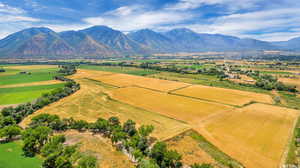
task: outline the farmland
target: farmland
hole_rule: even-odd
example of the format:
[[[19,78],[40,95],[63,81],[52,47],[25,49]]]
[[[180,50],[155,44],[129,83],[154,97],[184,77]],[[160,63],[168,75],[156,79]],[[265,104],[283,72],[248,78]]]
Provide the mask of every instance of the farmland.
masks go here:
[[[42,163],[42,159],[41,161],[38,157],[30,158],[24,157],[22,154],[22,143],[19,141],[15,142],[13,142],[4,144],[0,144],[0,168],[40,168]]]
[[[197,98],[204,100],[207,100],[221,103],[234,105],[241,106],[256,101],[256,102],[267,103],[272,104],[273,101],[271,97],[268,95],[256,93],[241,91],[230,89],[219,88],[206,86],[202,86],[198,85],[198,86],[194,85],[186,88],[177,90],[171,93],[173,93],[179,95],[187,96]]]
[[[224,113],[214,117],[204,123],[204,127],[200,128],[200,132],[211,142],[223,150],[228,154],[242,162],[246,167],[278,167],[280,164],[291,134],[299,113],[298,111],[290,109],[267,105],[261,104],[253,104],[246,107],[228,113]],[[249,158],[258,158],[256,159],[251,159]],[[206,131],[201,131],[203,129]]]
[[[75,119],[82,119],[91,122],[93,122],[99,118],[99,117],[106,118],[106,119],[112,116],[118,116],[123,123],[128,119],[131,119],[137,122],[138,125],[145,124],[150,124],[155,127],[154,136],[160,139],[165,139],[173,136],[186,130],[190,128],[187,124],[165,116],[139,108],[111,99],[107,94],[112,89],[111,87],[95,81],[87,79],[78,79],[81,75],[79,72],[79,76],[75,75],[71,78],[77,79],[75,80],[81,84],[81,89],[74,94],[62,100],[44,108],[33,115],[24,120],[22,124],[23,126],[30,122],[30,118],[36,115],[43,113],[56,114],[64,118],[72,117]]]
[[[24,128],[34,116],[45,113],[59,115],[62,119],[71,117],[77,120],[83,120],[94,123],[99,117],[106,119],[113,116],[118,117],[122,123],[131,118],[140,126],[144,124],[153,125],[155,129],[152,136],[159,140],[166,141],[170,149],[175,149],[182,155],[183,163],[189,165],[195,163],[211,163],[217,166],[236,167],[243,165],[247,167],[254,167],[275,168],[284,163],[287,156],[288,147],[292,137],[292,133],[299,115],[299,111],[285,107],[297,108],[300,103],[299,99],[294,94],[278,90],[277,96],[284,100],[286,104],[275,104],[272,96],[273,92],[256,87],[241,85],[225,80],[219,80],[218,76],[203,74],[188,74],[169,72],[161,72],[131,67],[81,65],[77,73],[69,78],[73,79],[81,85],[81,89],[75,93],[43,108],[26,118],[20,125]],[[86,133],[69,131],[65,133],[67,139],[67,143],[72,144],[80,142],[82,152],[95,154],[100,161],[102,167],[129,167],[133,165],[125,155],[111,147],[111,143],[102,137]],[[50,86],[60,86],[64,83],[54,83],[48,86],[42,85],[49,80],[27,83],[19,83],[3,84],[0,89],[6,89],[7,94],[12,96],[11,100],[17,100],[16,96],[27,95],[26,91],[43,90],[54,89]],[[41,69],[33,69],[33,71],[44,71]],[[10,73],[18,71],[7,72],[4,73]],[[10,90],[11,86],[15,89]]]
[[[5,72],[0,74],[0,105],[16,104],[30,102],[41,96],[43,94],[51,91],[57,88],[62,88],[64,84],[59,81],[53,80],[53,77],[57,75],[58,67],[53,65],[12,65],[10,66],[4,65]],[[19,73],[23,71],[25,73]]]
[[[41,96],[43,93],[47,93],[57,88],[61,88],[65,85],[62,83],[61,84],[43,85],[30,86],[20,87],[14,87],[4,88],[0,88],[0,105],[15,104],[30,102]]]

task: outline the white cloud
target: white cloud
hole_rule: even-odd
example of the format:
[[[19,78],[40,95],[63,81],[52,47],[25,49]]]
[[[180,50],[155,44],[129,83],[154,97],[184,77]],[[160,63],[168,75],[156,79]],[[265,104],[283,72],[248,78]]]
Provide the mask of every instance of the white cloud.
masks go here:
[[[220,17],[212,19],[209,24],[195,24],[181,25],[181,26],[190,28],[195,31],[201,33],[217,33],[237,36],[242,37],[250,37],[259,39],[264,40],[281,40],[278,38],[282,37],[284,41],[285,40],[293,37],[298,34],[300,27],[300,8],[287,8],[283,9],[278,9],[270,10],[266,11],[252,12],[241,14],[234,14]],[[287,35],[284,39],[282,33],[272,33],[274,32],[289,31],[293,31],[293,33],[284,33]],[[257,33],[266,34],[264,35],[250,34],[254,32]],[[271,36],[275,36],[272,38]]]
[[[26,12],[22,9],[13,7],[12,7],[3,3],[0,2],[0,13],[16,14],[22,14]]]
[[[231,10],[245,9],[245,8],[249,9],[250,8],[256,7],[256,3],[261,0],[181,0],[177,3],[173,4],[168,4],[166,8],[170,10],[186,10],[195,9],[205,5],[223,5],[227,7]]]
[[[0,23],[13,22],[37,22],[41,20],[39,19],[30,17],[24,16],[6,15],[0,15]]]
[[[193,15],[187,12],[179,12],[167,10],[161,9],[163,10],[151,11],[147,10],[141,6],[124,6],[112,11],[110,11],[101,16],[95,17],[89,17],[82,20],[88,24],[95,25],[106,25],[111,27],[117,29],[124,31],[128,31],[140,29],[145,28],[154,28],[163,24],[176,24],[189,19],[193,18]]]

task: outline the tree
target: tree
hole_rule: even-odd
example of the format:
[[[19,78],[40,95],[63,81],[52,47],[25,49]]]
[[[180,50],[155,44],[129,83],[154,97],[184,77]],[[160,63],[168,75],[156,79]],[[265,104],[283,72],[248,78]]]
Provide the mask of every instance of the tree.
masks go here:
[[[137,167],[138,168],[160,168],[155,161],[150,159],[151,160],[147,159],[142,159],[139,163]]]
[[[109,126],[109,122],[107,120],[100,118],[91,126],[93,128],[91,128],[94,133],[103,133],[105,134],[108,130]]]
[[[118,117],[110,117],[108,120],[110,125],[114,127],[115,126],[120,125],[120,122]]]
[[[49,127],[41,126],[39,126],[35,128],[30,128],[25,130],[22,135],[22,138],[24,142],[23,150],[25,155],[28,156],[34,156],[35,154],[40,152],[40,150],[43,146],[48,140],[49,135],[53,132],[52,131]]]
[[[139,128],[139,132],[141,136],[146,137],[150,135],[153,131],[154,130],[154,126],[150,125],[143,125]]]
[[[73,125],[70,127],[73,129],[75,129],[79,131],[84,131],[87,127],[88,129],[88,125],[89,125],[86,121],[82,120],[78,120],[80,121],[74,121]]]
[[[164,161],[168,168],[169,167],[174,168],[178,168],[182,167],[182,165],[181,161],[182,157],[178,152],[174,150],[171,150],[164,153]]]
[[[135,128],[136,123],[132,120],[127,120],[123,125],[123,131],[127,133],[129,136],[132,136],[137,133],[136,126]]]
[[[45,156],[49,156],[52,153],[59,152],[57,151],[62,151],[63,149],[63,143],[64,143],[66,139],[64,135],[59,135],[55,136],[51,137],[51,138],[48,143],[47,143],[42,147],[41,152],[42,156],[47,157]]]
[[[161,165],[164,160],[164,156],[167,151],[167,147],[166,143],[162,142],[157,142],[153,147],[151,151],[150,156],[152,158],[156,161],[159,166]]]
[[[0,137],[4,137],[8,139],[6,140],[11,140],[12,138],[21,134],[21,128],[15,125],[10,125],[12,126],[7,126],[1,129],[0,132]]]
[[[78,164],[78,168],[95,168],[99,167],[97,165],[97,158],[89,155],[88,156],[84,156],[79,160]]]

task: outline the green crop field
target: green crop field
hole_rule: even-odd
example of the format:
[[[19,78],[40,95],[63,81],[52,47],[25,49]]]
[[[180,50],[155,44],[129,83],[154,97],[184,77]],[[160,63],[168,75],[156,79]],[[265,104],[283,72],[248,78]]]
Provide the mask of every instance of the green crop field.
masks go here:
[[[45,85],[31,86],[24,87],[4,88],[0,88],[0,105],[16,104],[29,102],[34,100],[39,97],[44,93],[46,93],[52,91],[52,90],[57,88],[61,88],[65,85],[62,83],[60,84]]]
[[[22,154],[22,145],[21,141],[16,141],[18,142],[13,142],[4,144],[0,144],[0,168],[40,168],[42,163],[42,162],[43,161],[36,157],[32,158],[24,157]]]
[[[121,73],[135,75],[143,76],[158,73],[158,72],[154,70],[144,69],[128,67],[112,66],[104,66],[86,65],[80,65],[79,68],[84,69],[93,70],[104,71],[117,73]]]
[[[21,71],[12,69],[5,69],[8,71],[3,73],[0,78],[0,85],[7,85],[25,83],[29,83],[42,81],[53,80],[53,77],[57,75],[58,68],[52,68],[48,69],[46,69],[30,70],[25,72],[29,72],[32,74],[22,74],[18,73]]]

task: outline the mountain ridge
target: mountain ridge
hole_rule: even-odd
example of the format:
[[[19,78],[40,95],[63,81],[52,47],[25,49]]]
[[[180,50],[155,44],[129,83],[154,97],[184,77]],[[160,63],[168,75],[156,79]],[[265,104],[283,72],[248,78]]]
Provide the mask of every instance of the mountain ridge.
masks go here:
[[[143,29],[125,34],[122,32],[106,26],[94,26],[89,28],[77,31],[67,31],[58,33],[46,27],[36,27],[22,30],[12,34],[0,40],[0,58],[20,58],[43,57],[47,58],[68,56],[77,58],[80,57],[98,58],[117,57],[121,57],[135,55],[147,55],[160,52],[161,53],[192,52],[221,51],[237,51],[276,50],[300,50],[300,37],[292,39],[288,41],[280,42],[269,42],[247,38],[242,38],[220,34],[214,34],[198,33],[186,28],[181,28],[175,29],[165,32],[157,32],[150,29]]]

